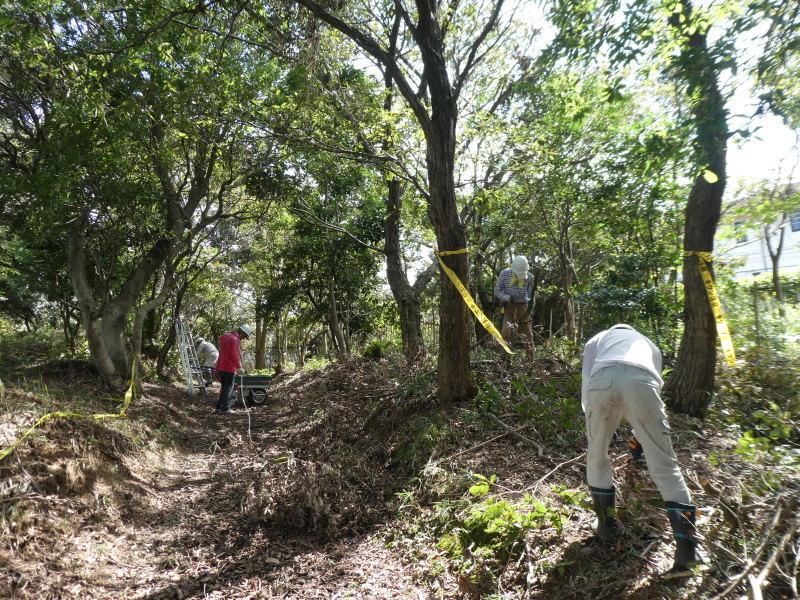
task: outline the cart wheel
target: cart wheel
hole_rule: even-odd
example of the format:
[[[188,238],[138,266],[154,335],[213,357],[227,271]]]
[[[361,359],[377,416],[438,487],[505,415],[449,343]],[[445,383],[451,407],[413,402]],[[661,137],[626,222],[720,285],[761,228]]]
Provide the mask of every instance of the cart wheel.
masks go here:
[[[254,405],[262,405],[267,401],[268,397],[267,388],[253,388],[250,392],[248,400]]]

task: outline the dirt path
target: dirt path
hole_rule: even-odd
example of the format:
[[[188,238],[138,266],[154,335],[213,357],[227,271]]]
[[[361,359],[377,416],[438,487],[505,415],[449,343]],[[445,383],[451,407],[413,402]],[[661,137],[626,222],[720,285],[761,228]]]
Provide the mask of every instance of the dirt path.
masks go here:
[[[315,518],[314,512],[289,505],[305,487],[336,480],[337,474],[296,457],[307,453],[303,445],[306,416],[289,402],[271,401],[268,405],[230,415],[212,414],[213,397],[190,398],[172,388],[151,387],[147,390],[151,402],[162,407],[169,401],[184,402],[179,411],[170,406],[178,444],[173,448],[152,449],[145,454],[108,456],[114,477],[98,478],[87,493],[59,507],[56,495],[44,495],[41,508],[63,523],[59,526],[52,522],[31,534],[18,553],[0,555],[0,568],[11,575],[8,591],[0,583],[0,597],[25,598],[140,599],[175,598],[419,599],[433,597],[413,583],[398,558],[385,548],[376,527],[359,526],[350,534],[330,536]],[[130,419],[145,418],[149,407],[144,403],[131,412]],[[308,493],[299,502],[309,504]],[[316,515],[325,517],[324,505]]]

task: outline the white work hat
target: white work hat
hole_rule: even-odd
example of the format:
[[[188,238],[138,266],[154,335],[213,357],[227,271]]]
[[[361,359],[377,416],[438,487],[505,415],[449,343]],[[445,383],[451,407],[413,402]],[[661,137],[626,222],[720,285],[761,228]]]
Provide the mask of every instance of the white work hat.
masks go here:
[[[528,270],[528,260],[523,256],[519,255],[514,257],[511,266],[512,270],[516,275],[521,276],[526,274]]]
[[[249,326],[245,324],[246,325],[241,325],[238,330],[239,331],[244,334],[245,339],[249,339],[252,330]]]
[[[204,341],[204,338],[202,337],[198,337],[196,341],[197,344],[198,342],[198,344]]]

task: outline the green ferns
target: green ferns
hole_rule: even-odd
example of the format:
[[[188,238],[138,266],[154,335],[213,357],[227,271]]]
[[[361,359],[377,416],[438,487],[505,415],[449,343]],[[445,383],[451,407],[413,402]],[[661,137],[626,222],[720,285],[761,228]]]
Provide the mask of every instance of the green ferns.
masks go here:
[[[539,530],[552,530],[559,534],[567,520],[567,514],[559,507],[552,507],[549,502],[541,502],[528,493],[518,502],[511,502],[496,496],[487,497],[491,486],[496,482],[496,476],[486,477],[474,474],[475,484],[469,488],[470,497],[437,503],[430,522],[439,531],[440,537],[437,547],[446,553],[460,569],[471,568],[476,562],[492,567],[502,566],[520,554],[527,533]],[[472,499],[477,497],[483,498],[476,503]]]

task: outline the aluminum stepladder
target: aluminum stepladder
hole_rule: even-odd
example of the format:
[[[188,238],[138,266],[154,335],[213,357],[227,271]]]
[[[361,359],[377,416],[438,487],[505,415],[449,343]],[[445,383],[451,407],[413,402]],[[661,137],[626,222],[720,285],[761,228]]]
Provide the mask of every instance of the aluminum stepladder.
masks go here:
[[[197,389],[201,390],[203,395],[207,395],[206,385],[203,377],[203,373],[200,367],[190,326],[179,317],[174,319],[175,327],[181,359],[181,364],[183,369],[188,392],[193,395],[195,394]]]

